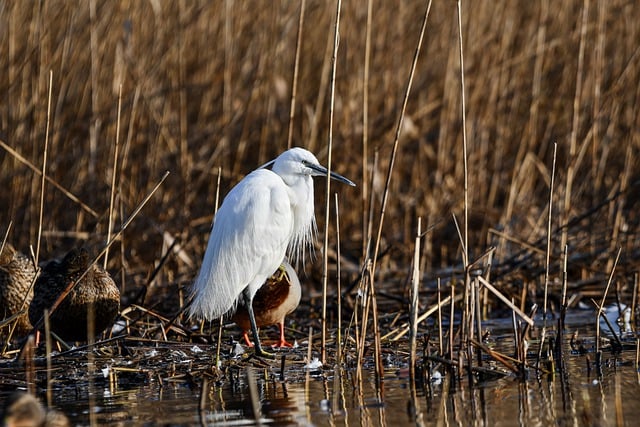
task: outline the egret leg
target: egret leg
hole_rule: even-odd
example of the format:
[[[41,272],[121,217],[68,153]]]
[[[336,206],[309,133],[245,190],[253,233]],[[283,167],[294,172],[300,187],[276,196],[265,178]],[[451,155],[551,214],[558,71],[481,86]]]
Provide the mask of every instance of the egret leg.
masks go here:
[[[260,341],[256,322],[252,304],[253,300],[249,293],[247,288],[243,293],[244,298],[246,307],[248,312],[253,336],[254,336],[255,354],[259,356],[270,357],[275,357],[274,355],[263,350]]]

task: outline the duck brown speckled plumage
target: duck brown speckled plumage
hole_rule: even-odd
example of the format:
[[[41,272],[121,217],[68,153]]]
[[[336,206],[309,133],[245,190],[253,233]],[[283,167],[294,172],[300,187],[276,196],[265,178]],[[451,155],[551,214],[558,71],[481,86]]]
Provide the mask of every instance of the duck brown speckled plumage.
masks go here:
[[[278,324],[280,331],[280,339],[273,347],[293,347],[286,340],[284,334],[284,317],[296,309],[301,299],[301,288],[299,279],[292,266],[286,260],[278,270],[274,273],[256,293],[253,302],[253,308],[257,326],[260,327]],[[247,345],[253,346],[248,337],[248,331],[251,327],[248,312],[244,305],[239,305],[231,319],[243,329],[243,337]]]
[[[10,244],[6,244],[0,254],[0,316],[4,319],[11,317],[23,309],[24,311],[19,317],[15,319],[16,324],[14,332],[14,336],[20,336],[28,333],[32,326],[27,313],[28,308],[33,296],[33,291],[31,284],[36,272],[33,264],[27,256],[17,251]]]
[[[93,305],[95,331],[96,335],[112,325],[119,311],[120,299],[120,292],[109,274],[96,265],[88,266],[91,260],[87,251],[83,248],[71,250],[61,261],[53,260],[44,267],[34,286],[34,295],[29,310],[29,320],[35,325],[43,315],[45,308],[50,308],[70,283],[76,281],[89,268],[88,272],[74,287],[67,297],[51,315],[50,320],[51,330],[61,338],[67,341],[87,341],[87,316],[90,305]],[[45,330],[43,325],[40,329]]]

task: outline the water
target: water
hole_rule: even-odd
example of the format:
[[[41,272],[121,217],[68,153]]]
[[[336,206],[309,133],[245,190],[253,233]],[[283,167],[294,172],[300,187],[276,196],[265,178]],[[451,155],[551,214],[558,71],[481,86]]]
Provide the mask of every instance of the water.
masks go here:
[[[369,369],[365,370],[361,390],[355,387],[355,370],[344,370],[338,378],[330,367],[307,374],[303,368],[306,345],[296,350],[287,350],[286,381],[280,381],[280,360],[269,365],[232,361],[224,378],[215,379],[210,366],[211,348],[181,343],[169,343],[152,349],[147,346],[128,345],[128,356],[101,354],[96,356],[96,374],[89,385],[83,375],[86,359],[66,357],[54,358],[53,406],[65,412],[73,425],[90,425],[90,407],[97,424],[111,426],[136,425],[251,425],[255,423],[245,366],[255,364],[253,368],[260,404],[261,419],[264,424],[283,426],[311,425],[322,426],[376,425],[513,426],[636,425],[640,417],[640,376],[634,366],[635,350],[628,349],[617,355],[604,351],[601,373],[595,370],[593,352],[571,354],[568,343],[565,347],[566,370],[564,376],[557,372],[537,377],[532,370],[530,380],[522,381],[511,376],[488,380],[470,387],[466,380],[453,384],[442,365],[438,369],[445,377],[419,386],[413,394],[410,385],[406,354],[396,346],[386,345],[384,351],[386,369],[381,387],[377,388],[374,373]],[[593,312],[584,313],[577,311],[570,316],[567,337],[577,330],[588,350],[593,347]],[[509,354],[513,347],[508,321],[485,322],[483,328],[491,330],[490,347]],[[0,365],[0,397],[5,398],[22,373]],[[206,398],[200,411],[202,376],[208,377]],[[42,386],[37,396],[46,401]],[[531,350],[538,350],[533,336]]]

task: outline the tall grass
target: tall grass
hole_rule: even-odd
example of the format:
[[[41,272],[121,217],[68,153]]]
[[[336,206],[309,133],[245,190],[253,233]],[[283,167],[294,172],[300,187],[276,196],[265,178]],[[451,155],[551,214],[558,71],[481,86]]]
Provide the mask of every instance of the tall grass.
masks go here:
[[[121,125],[128,135],[119,154],[113,224],[121,224],[167,169],[172,176],[122,237],[124,257],[109,257],[109,269],[123,269],[132,285],[142,283],[162,251],[165,231],[180,239],[183,250],[197,260],[203,255],[215,202],[217,167],[222,167],[221,194],[225,194],[243,175],[287,148],[290,116],[293,144],[310,148],[324,161],[329,117],[327,72],[335,7],[322,1],[307,1],[302,32],[298,38],[300,7],[297,2],[6,2],[0,8],[0,139],[35,166],[42,165],[47,124],[48,75],[53,74],[47,176],[99,214],[93,215],[54,186],[46,185],[41,258],[58,255],[73,244],[103,245],[107,240],[118,111],[118,90],[122,87]],[[628,269],[638,247],[638,196],[634,166],[640,144],[640,50],[640,4],[626,0],[610,0],[605,6],[586,8],[582,0],[528,2],[500,0],[492,2],[462,2],[462,21],[468,150],[469,261],[496,244],[494,271],[516,270],[515,255],[526,249],[518,241],[545,249],[553,144],[558,142],[556,186],[553,203],[563,209],[562,221],[583,216],[566,228],[570,258],[570,276],[577,280],[596,273],[606,277],[613,247],[624,247],[617,271]],[[378,263],[379,281],[409,274],[417,217],[423,217],[429,230],[423,260],[425,274],[461,264],[461,249],[450,214],[462,217],[465,203],[458,42],[456,8],[452,2],[434,2],[408,105],[390,187]],[[416,40],[426,2],[373,2],[371,10],[370,52],[366,36],[368,8],[361,2],[343,4],[336,76],[332,168],[350,178],[370,177],[375,151],[382,166],[388,163]],[[15,221],[9,240],[23,250],[38,239],[40,177],[4,148],[0,152],[0,230]],[[378,212],[382,190],[378,172],[372,186],[342,189],[341,225],[342,273],[353,281],[362,262],[364,208],[371,197]],[[165,282],[188,283],[197,272],[177,257],[165,266]],[[525,276],[536,281],[544,271],[544,254],[527,250]],[[558,227],[552,230],[551,275],[560,275],[562,249]],[[316,262],[306,269],[318,284],[321,266]],[[293,82],[298,39],[301,43],[296,86]],[[291,88],[296,87],[296,103],[291,102]],[[319,207],[325,192],[316,191]],[[317,209],[320,224],[324,223],[322,209]]]

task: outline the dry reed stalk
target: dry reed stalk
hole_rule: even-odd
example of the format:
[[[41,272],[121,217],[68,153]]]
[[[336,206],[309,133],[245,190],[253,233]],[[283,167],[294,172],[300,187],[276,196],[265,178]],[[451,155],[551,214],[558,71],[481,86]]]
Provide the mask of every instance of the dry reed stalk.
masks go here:
[[[637,330],[636,325],[636,309],[637,305],[638,293],[639,275],[637,271],[634,274],[634,282],[632,295],[631,308],[631,317],[630,317],[633,330],[635,331]]]
[[[312,152],[316,152],[317,139],[320,126],[320,122],[321,114],[323,110],[327,91],[327,87],[329,84],[331,68],[331,52],[335,45],[335,36],[331,31],[327,31],[325,46],[321,71],[320,81],[315,99],[315,105],[310,125],[310,132],[308,144],[308,150]]]
[[[330,195],[331,179],[330,175],[332,163],[333,130],[334,122],[335,90],[336,72],[340,30],[341,0],[337,0],[334,25],[334,40],[331,61],[331,68],[329,114],[329,123],[326,166],[328,172],[326,177],[325,208],[325,223],[323,245],[322,300],[322,310],[321,321],[322,325],[321,358],[321,363],[326,364],[326,338],[327,328],[326,321],[328,274],[328,243],[330,208]]]
[[[373,277],[369,283],[370,287],[369,291],[370,295],[373,324],[374,348],[374,357],[376,370],[377,389],[380,389],[383,376],[384,369],[382,360],[381,339],[379,324],[378,319],[379,321],[376,294]]]
[[[421,314],[417,317],[417,325],[418,325],[425,320],[430,316],[441,309],[441,307],[445,306],[451,303],[451,296],[448,296],[443,299],[438,301],[438,303],[432,306],[427,310]],[[410,325],[405,324],[393,330],[382,336],[382,340],[397,341],[408,333],[410,332]],[[456,302],[460,301],[463,297],[459,296],[455,298]]]
[[[549,264],[551,248],[551,231],[553,198],[554,182],[556,163],[557,143],[554,143],[552,170],[549,191],[548,216],[547,229],[547,240],[546,251],[545,266],[544,289],[544,295],[543,316],[546,322],[547,310],[548,291],[549,277]]]
[[[600,123],[602,119],[601,104],[601,97],[603,78],[603,73],[605,69],[605,40],[606,38],[605,19],[607,11],[607,2],[597,2],[597,31],[596,29],[597,39],[595,45],[594,74],[593,91],[593,103],[592,118],[593,122],[592,145],[592,155],[591,174],[594,178],[598,176],[598,150],[601,137]],[[601,180],[593,179],[593,190],[592,197],[595,202],[597,200],[601,185]],[[595,241],[591,246],[596,247]]]
[[[443,340],[442,317],[442,309],[441,286],[441,279],[439,276],[437,279],[437,297],[438,319],[438,339],[439,351],[438,355],[442,357],[444,354]]]
[[[468,191],[469,182],[468,171],[468,149],[466,127],[466,104],[465,87],[464,64],[464,55],[462,31],[462,20],[461,1],[457,0],[457,15],[459,50],[460,80],[461,108],[462,128],[463,150],[464,184],[464,251],[463,258],[465,270],[468,263],[468,224],[469,208]],[[470,286],[470,282],[466,281],[466,287]]]
[[[95,313],[94,306],[91,302],[87,309],[87,345],[88,349],[87,354],[88,391],[88,398],[89,408],[88,408],[90,424],[92,426],[98,426],[97,420],[96,393],[94,380],[95,362],[94,352],[95,336]]]
[[[492,349],[483,343],[474,339],[471,339],[471,343],[480,350],[484,351],[489,356],[493,359],[501,364],[515,374],[520,375],[519,367],[514,366],[512,362],[519,364],[523,364],[526,362],[524,360],[514,359],[497,351]],[[477,353],[480,354],[480,352]]]
[[[580,123],[580,106],[582,95],[582,87],[584,78],[583,74],[584,62],[585,42],[588,23],[589,0],[583,0],[579,45],[574,98],[573,101],[573,110],[569,152],[565,188],[563,211],[563,223],[567,222],[570,216],[571,204],[571,197],[573,190],[573,184],[577,167],[576,161],[578,128]],[[568,232],[566,228],[561,232],[561,248],[567,244]],[[546,305],[545,308],[544,306],[546,316]]]
[[[477,340],[482,343],[482,324],[481,311],[480,289],[480,285],[476,275],[473,282],[473,287],[472,291],[475,296],[475,324],[477,332],[476,331]],[[482,349],[478,347],[478,351],[476,353],[477,363],[479,367],[482,367]],[[473,339],[473,333],[472,336]]]
[[[0,255],[3,251],[9,234],[13,224],[13,220],[10,220],[1,243],[0,244]]]
[[[382,198],[379,216],[379,221],[373,258],[372,272],[375,276],[377,259],[379,252],[382,235],[382,231],[387,203],[389,195],[390,186],[393,169],[398,149],[401,132],[403,128],[403,122],[417,64],[422,45],[432,1],[430,0],[426,8],[422,22],[418,40],[415,50],[407,82],[402,104],[395,131],[395,135],[391,154],[389,162],[384,190],[382,194]]]
[[[369,257],[368,250],[370,245],[371,227],[371,222],[367,219],[371,217],[372,210],[371,206],[367,210],[367,204],[371,204],[369,198],[374,199],[369,193],[368,176],[369,130],[369,95],[371,44],[372,14],[372,0],[367,0],[367,19],[365,29],[365,42],[364,55],[363,78],[362,105],[362,142],[361,165],[362,171],[361,180],[362,184],[361,188],[362,206],[362,262]],[[371,174],[375,173],[376,167],[371,169]],[[373,187],[373,176],[371,176],[372,185]]]
[[[621,252],[622,248],[619,248],[612,268],[610,272],[606,287],[604,291],[602,299],[600,304],[596,304],[597,308],[596,323],[596,364],[599,365],[599,358],[601,354],[600,341],[600,317],[602,317],[607,321],[606,316],[602,316],[605,302],[607,295],[608,291],[613,280],[614,275],[615,271]],[[613,328],[609,327],[612,331],[613,333]]]
[[[36,248],[35,257],[35,265],[38,264],[41,241],[44,206],[44,199],[45,189],[47,160],[49,141],[50,128],[51,110],[52,89],[53,81],[53,73],[50,69],[49,76],[48,98],[47,105],[47,117],[46,124],[45,141],[43,153],[43,162],[42,166],[39,211],[39,216]]]
[[[52,345],[51,336],[50,321],[48,309],[45,309],[44,312],[45,339],[46,357],[46,395],[47,407],[51,408],[53,399],[52,396],[52,381],[51,383],[52,375],[52,365],[51,361]]]
[[[301,46],[302,44],[302,31],[304,27],[304,17],[306,4],[306,0],[302,0],[300,3],[300,7],[295,54],[293,75],[292,82],[291,97],[287,144],[287,149],[292,148],[293,132],[293,126],[295,114],[295,110],[297,91],[299,68]]]
[[[341,368],[342,362],[342,317],[341,313],[342,309],[342,300],[341,277],[341,262],[340,241],[339,210],[338,197],[337,193],[334,193],[336,222],[336,245],[337,259],[336,263],[337,271],[336,275],[337,287],[337,320],[336,343],[336,366]]]
[[[367,261],[360,284],[361,299],[362,299],[361,307],[362,311],[360,332],[356,347],[356,380],[359,385],[362,381],[362,366],[363,362],[369,317],[369,312],[371,303],[370,284],[373,274],[371,261]]]
[[[451,284],[450,306],[450,314],[448,338],[449,344],[448,346],[449,358],[453,360],[454,348],[454,343],[453,345],[454,337],[453,331],[455,308],[455,281],[452,281]],[[451,374],[453,374],[453,369],[451,369]]]
[[[118,168],[119,144],[119,140],[121,119],[122,97],[122,84],[120,84],[118,94],[117,114],[116,127],[115,144],[114,149],[112,175],[109,203],[109,209],[107,229],[107,241],[110,241],[114,220],[114,208],[116,189],[116,180]],[[103,269],[107,269],[109,251],[106,249],[104,256]]]
[[[415,372],[417,357],[416,358],[417,342],[418,308],[419,294],[420,272],[419,268],[420,262],[420,249],[421,227],[421,217],[418,217],[417,229],[414,246],[414,253],[413,266],[411,300],[409,309],[410,319],[410,367],[410,378],[412,390],[415,390]]]
[[[556,342],[556,350],[555,354],[557,362],[557,366],[559,366],[561,371],[563,371],[565,366],[564,364],[563,353],[565,321],[567,309],[567,298],[566,300],[568,274],[567,273],[567,259],[568,247],[564,246],[563,259],[562,282],[561,305],[561,309],[558,321],[558,328]]]
[[[512,302],[506,297],[496,288],[492,285],[482,276],[478,276],[478,279],[482,285],[488,289],[492,293],[508,306],[511,310],[532,327],[534,326],[534,320],[527,315],[523,312]]]
[[[96,6],[96,0],[89,0],[89,7],[90,29],[90,66],[91,112],[91,119],[89,145],[89,152],[88,173],[91,177],[95,176],[97,157],[97,145],[98,133],[100,129],[101,120],[98,114],[99,110],[98,85],[99,68],[98,59],[98,42],[97,29]]]
[[[214,212],[211,225],[211,230],[219,207],[220,187],[221,178],[222,172],[222,168],[218,166],[218,170],[216,186],[214,206]],[[216,367],[220,360],[220,349],[222,336],[223,318],[222,316],[219,320],[219,330],[217,343],[216,360]],[[202,332],[204,328],[204,318],[200,324],[200,331]]]
[[[306,356],[307,363],[311,363],[312,350],[313,334],[313,328],[311,325],[309,328],[308,340],[307,357]],[[310,400],[309,388],[310,380],[310,369],[306,369],[305,378],[304,394],[305,402],[309,402]],[[311,419],[309,410],[311,410],[307,404],[307,421],[311,422]]]

